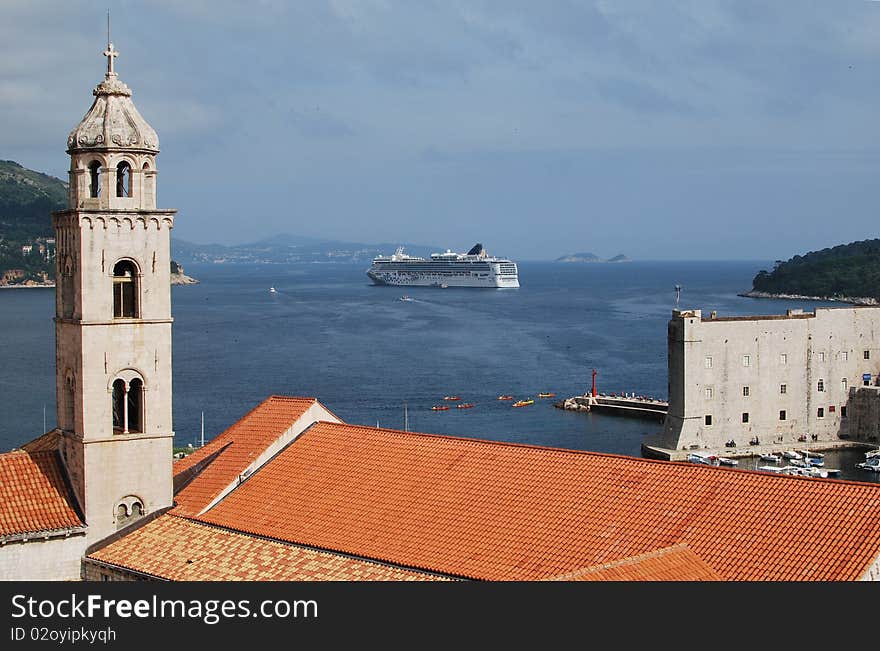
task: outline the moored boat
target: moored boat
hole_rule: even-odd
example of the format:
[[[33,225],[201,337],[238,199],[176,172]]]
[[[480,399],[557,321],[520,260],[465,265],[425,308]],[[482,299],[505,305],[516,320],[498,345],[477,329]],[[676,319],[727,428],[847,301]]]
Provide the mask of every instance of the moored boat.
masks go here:
[[[461,403],[457,405],[458,410],[459,409],[464,409],[473,408],[475,404],[469,403]]]
[[[538,393],[538,397],[541,398],[548,398],[555,397],[556,394],[552,392],[540,392],[542,393]]]
[[[431,410],[436,411],[444,411],[449,409],[449,407],[445,405],[435,405],[431,407]]]
[[[501,395],[499,396],[498,396],[497,400],[504,401],[512,400],[514,396],[508,395]]]
[[[802,456],[798,452],[790,450],[787,450],[782,453],[783,457],[790,460],[801,460]]]
[[[763,453],[759,455],[760,460],[775,463],[780,463],[781,457],[775,454],[769,453]]]
[[[443,399],[445,401],[459,401],[460,397],[456,395],[452,396],[444,396]]]
[[[718,462],[720,465],[731,466],[737,466],[739,462],[735,459],[723,457],[718,457]]]
[[[516,407],[522,407],[534,404],[534,400],[530,399],[526,400],[521,400],[516,402],[511,406]]]

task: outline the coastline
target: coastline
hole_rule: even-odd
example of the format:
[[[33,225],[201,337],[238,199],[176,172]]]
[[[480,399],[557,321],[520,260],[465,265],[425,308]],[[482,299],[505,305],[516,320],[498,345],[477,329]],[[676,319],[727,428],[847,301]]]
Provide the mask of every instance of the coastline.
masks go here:
[[[839,302],[864,306],[876,306],[880,304],[877,299],[870,297],[854,297],[836,296],[832,297],[824,296],[813,296],[783,293],[774,293],[752,290],[738,294],[736,296],[754,298],[801,300]]]
[[[55,283],[39,284],[41,283],[36,283],[32,284],[10,284],[0,285],[0,289],[21,289],[44,288],[55,288]]]

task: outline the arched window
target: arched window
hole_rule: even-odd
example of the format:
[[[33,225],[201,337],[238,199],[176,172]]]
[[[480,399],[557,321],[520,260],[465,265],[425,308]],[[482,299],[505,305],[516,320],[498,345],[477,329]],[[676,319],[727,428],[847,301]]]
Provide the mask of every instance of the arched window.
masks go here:
[[[113,284],[114,318],[138,318],[138,278],[137,269],[133,262],[127,260],[123,260],[116,263],[113,269]]]
[[[116,197],[130,197],[132,188],[131,185],[131,167],[128,162],[122,161],[117,165],[116,172]]]
[[[123,379],[118,379],[113,382],[112,397],[112,408],[113,426],[114,432],[121,433],[126,431],[125,413],[126,403],[126,385]]]
[[[112,387],[112,417],[114,433],[120,434],[139,433],[144,432],[144,387],[143,382],[138,376],[127,381],[121,378],[114,380]]]
[[[144,515],[144,509],[140,499],[134,496],[127,496],[120,501],[117,505],[115,511],[116,528],[118,530],[139,519]]]
[[[89,166],[90,180],[90,196],[94,198],[100,196],[100,170],[101,164],[98,160],[90,162]]]
[[[129,383],[127,396],[128,418],[128,428],[129,432],[143,432],[142,412],[143,398],[143,383],[140,379],[136,378]]]

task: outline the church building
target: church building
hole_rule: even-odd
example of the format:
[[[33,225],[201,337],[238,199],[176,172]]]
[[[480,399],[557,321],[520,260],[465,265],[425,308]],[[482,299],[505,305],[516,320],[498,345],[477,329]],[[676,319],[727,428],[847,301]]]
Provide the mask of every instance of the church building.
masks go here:
[[[106,49],[107,71],[89,111],[69,136],[70,192],[68,208],[53,215],[56,238],[56,365],[57,427],[18,449],[0,455],[0,580],[518,580],[810,580],[880,580],[880,485],[769,474],[623,456],[375,428],[344,423],[315,398],[271,396],[190,456],[173,462],[170,238],[176,211],[157,208],[157,135],[133,105],[130,88],[117,77],[113,43]]]

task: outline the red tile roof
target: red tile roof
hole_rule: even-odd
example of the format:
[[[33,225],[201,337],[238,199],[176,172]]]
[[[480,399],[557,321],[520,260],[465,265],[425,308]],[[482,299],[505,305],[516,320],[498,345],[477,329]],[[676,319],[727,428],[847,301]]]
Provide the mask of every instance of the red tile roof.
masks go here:
[[[18,450],[0,454],[0,536],[46,533],[83,527],[83,522],[78,514],[57,452],[49,450],[30,452]]]
[[[91,554],[88,558],[164,579],[180,581],[409,581],[445,580],[436,576],[352,558],[340,555],[262,539],[201,524],[191,520],[165,514]]]
[[[494,580],[527,580],[547,578],[652,552],[683,543],[724,580],[854,580],[864,573],[880,551],[880,485],[796,477],[619,456],[368,428],[319,422],[199,519],[245,532],[453,575]]]
[[[180,515],[196,515],[242,474],[248,466],[276,441],[302,416],[312,407],[319,404],[315,398],[271,396],[253,409],[238,421],[194,453],[174,463],[173,469],[176,489],[175,500],[176,506],[174,513]],[[197,475],[198,481],[192,481]]]
[[[719,581],[720,577],[704,562],[685,545],[676,545],[671,547],[575,572],[551,579],[557,581]]]

